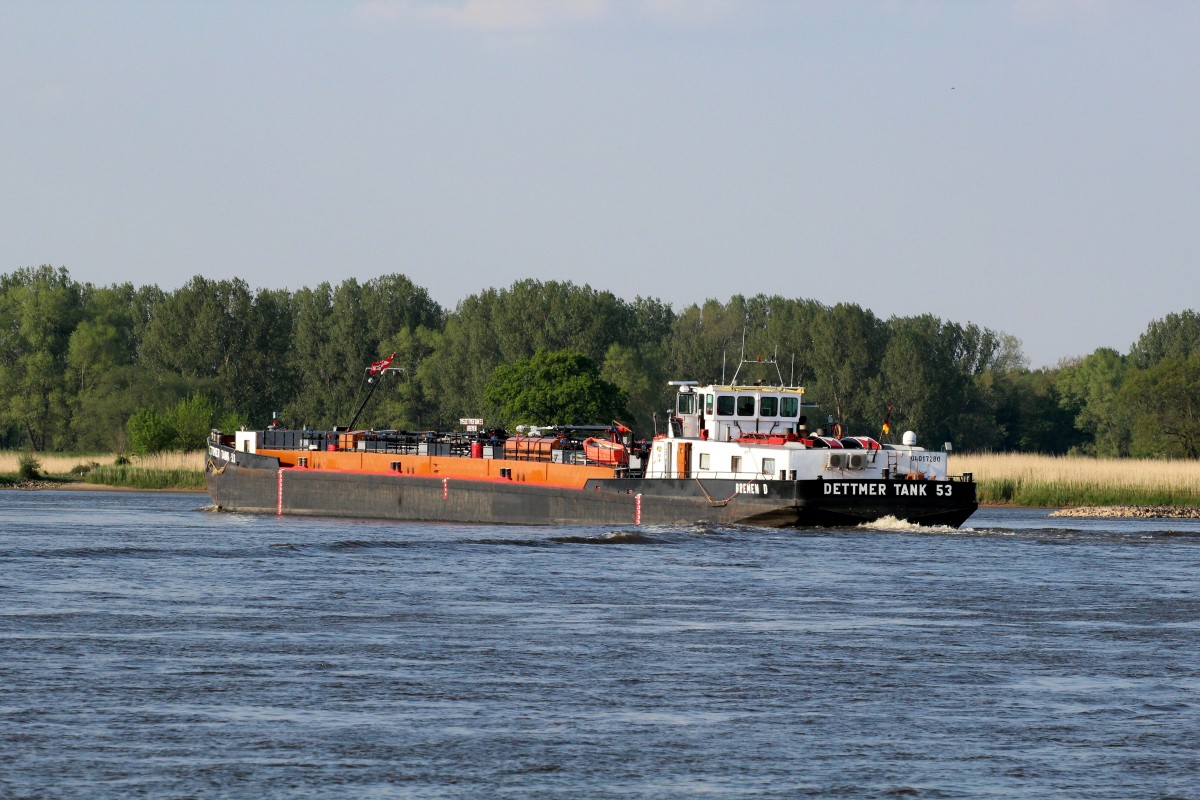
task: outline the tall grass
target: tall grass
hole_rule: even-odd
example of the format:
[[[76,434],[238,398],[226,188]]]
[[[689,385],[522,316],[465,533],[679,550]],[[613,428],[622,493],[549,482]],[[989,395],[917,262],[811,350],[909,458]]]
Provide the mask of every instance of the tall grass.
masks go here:
[[[146,489],[204,489],[205,451],[194,451],[186,453],[163,453],[126,459],[116,454],[76,454],[58,453],[37,455],[40,474],[54,482],[61,483],[81,480],[89,484]],[[29,455],[21,451],[0,451],[0,475],[11,473],[14,477],[8,482],[15,482],[21,458]]]
[[[101,465],[112,464],[119,458],[119,454],[113,453],[102,454],[88,453],[37,453],[36,456],[41,465],[41,472],[48,474],[67,474],[76,466],[82,463],[95,462]],[[186,452],[174,452],[130,457],[131,461],[140,466],[151,468],[174,469],[194,469],[202,472],[205,464],[205,450]],[[0,450],[0,473],[17,472],[19,460],[27,451]]]
[[[972,472],[978,484],[978,498],[983,503],[1009,503],[1022,506],[1053,507],[1088,505],[1161,505],[1165,506],[1200,505],[1200,462],[1147,459],[1103,459],[1073,456],[1053,456],[1018,454],[954,455],[952,462],[953,473]]]
[[[135,488],[140,489],[203,489],[205,485],[203,470],[197,470],[174,468],[156,468],[127,465],[110,464],[97,467],[83,476],[83,480],[88,483],[106,486]]]

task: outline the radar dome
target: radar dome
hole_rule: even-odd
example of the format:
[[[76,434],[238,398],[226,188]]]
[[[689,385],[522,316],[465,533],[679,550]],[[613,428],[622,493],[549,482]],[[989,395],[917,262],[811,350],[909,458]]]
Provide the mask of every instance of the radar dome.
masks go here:
[[[904,432],[902,436],[902,444],[906,446],[915,446],[917,442],[916,433],[910,430]]]

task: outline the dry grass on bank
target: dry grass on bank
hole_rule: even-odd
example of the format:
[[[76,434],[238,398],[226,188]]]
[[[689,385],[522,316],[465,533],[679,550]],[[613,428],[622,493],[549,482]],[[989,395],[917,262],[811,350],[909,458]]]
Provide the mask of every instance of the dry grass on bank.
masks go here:
[[[985,502],[1011,502],[1024,505],[1047,506],[1118,503],[1179,505],[1184,504],[1200,504],[1200,462],[1179,460],[1143,459],[1109,459],[1074,456],[1007,454],[953,455],[950,469],[954,473],[971,472],[980,486],[980,499]]]
[[[185,453],[163,453],[146,456],[130,456],[131,463],[135,466],[148,469],[165,470],[190,470],[203,471],[205,463],[205,451],[199,450]],[[32,453],[41,465],[40,470],[43,474],[67,474],[77,465],[95,463],[102,466],[114,464],[118,454],[88,454]],[[0,451],[0,473],[15,473],[18,468],[18,460],[27,451]]]

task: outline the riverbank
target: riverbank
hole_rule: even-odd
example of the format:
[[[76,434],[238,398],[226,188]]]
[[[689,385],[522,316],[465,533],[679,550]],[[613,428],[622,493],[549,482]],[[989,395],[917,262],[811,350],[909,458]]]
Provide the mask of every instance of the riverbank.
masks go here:
[[[950,470],[952,474],[972,473],[976,482],[979,502],[986,505],[1010,505],[1045,508],[1109,507],[1156,508],[1200,507],[1200,462],[1193,461],[1150,459],[1103,459],[1075,456],[1009,454],[950,455]]]
[[[1190,519],[1200,519],[1200,507],[1192,506],[1087,506],[1062,509],[1050,513],[1050,517],[1097,518]]]
[[[39,463],[41,472],[47,475],[68,474],[82,467],[94,467],[117,464],[124,458],[127,463],[146,468],[204,470],[206,454],[203,449],[185,452],[158,453],[144,456],[124,456],[114,453],[31,453]],[[26,451],[0,450],[0,474],[17,472],[21,458],[30,454]]]
[[[205,494],[207,490],[202,487],[179,487],[151,488],[117,485],[110,485],[99,483],[88,483],[81,480],[36,480],[11,483],[0,481],[0,490],[8,489],[12,490],[35,491],[53,490],[66,491],[166,492],[182,493]]]
[[[34,476],[21,471],[21,459],[29,454],[4,450],[0,454],[0,488],[21,489],[125,489],[139,491],[173,491],[204,492],[205,451],[182,453],[166,453],[127,458],[116,454],[32,454],[35,461]]]

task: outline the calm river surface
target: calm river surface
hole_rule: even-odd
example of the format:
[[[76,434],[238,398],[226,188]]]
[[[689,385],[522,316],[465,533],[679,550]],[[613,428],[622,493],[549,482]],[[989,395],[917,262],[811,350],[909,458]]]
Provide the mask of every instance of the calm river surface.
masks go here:
[[[0,504],[0,797],[290,797],[310,798],[473,797],[1200,798],[1200,524],[1194,521],[1050,520],[1043,511],[983,510],[962,530],[761,530],[746,528],[546,528],[408,524],[243,516],[203,511],[204,495],[1,491]]]

